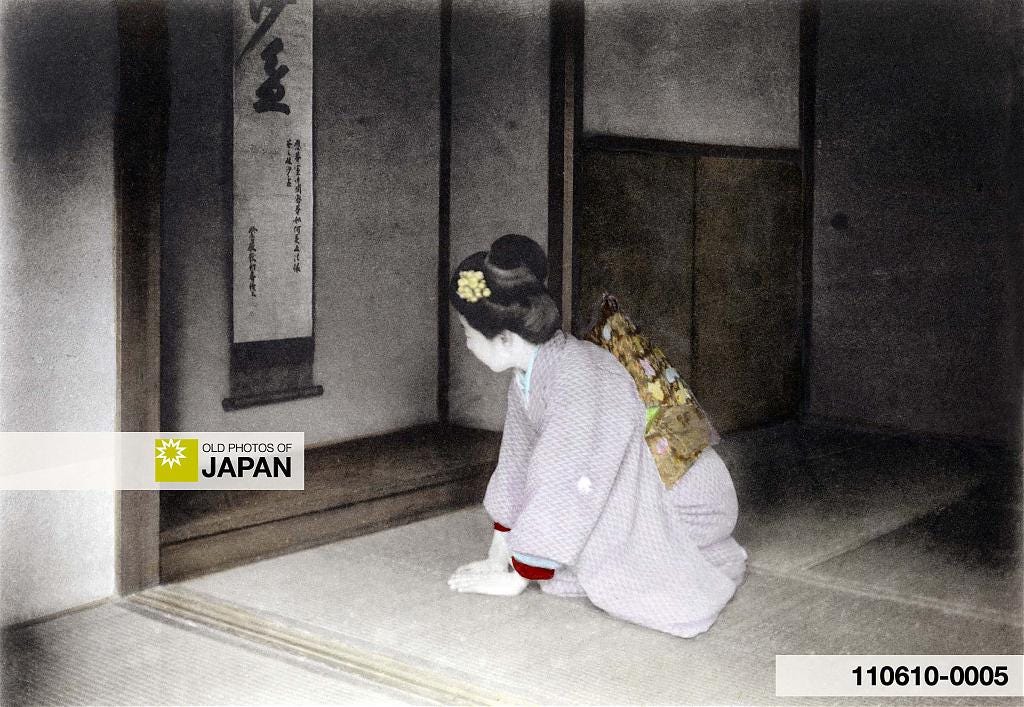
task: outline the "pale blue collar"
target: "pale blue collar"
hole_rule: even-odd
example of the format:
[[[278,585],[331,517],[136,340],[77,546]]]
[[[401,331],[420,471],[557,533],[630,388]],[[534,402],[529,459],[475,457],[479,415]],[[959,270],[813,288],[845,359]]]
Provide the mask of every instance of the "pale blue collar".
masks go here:
[[[529,396],[530,382],[532,370],[537,356],[540,350],[540,346],[537,346],[534,350],[525,372],[516,371],[516,378],[522,392],[523,392],[524,398],[528,400]]]

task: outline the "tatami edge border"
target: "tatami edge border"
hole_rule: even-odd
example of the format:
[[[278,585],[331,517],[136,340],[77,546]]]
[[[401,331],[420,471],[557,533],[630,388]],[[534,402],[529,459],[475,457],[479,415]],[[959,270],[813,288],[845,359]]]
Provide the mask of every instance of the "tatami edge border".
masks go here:
[[[760,564],[756,560],[748,563],[748,569],[751,573],[775,578],[792,580],[828,589],[920,608],[924,608],[996,624],[1020,628],[1024,628],[1024,621],[995,609],[971,607],[958,603],[922,595],[904,594],[867,583],[833,576],[817,569],[828,561],[853,551],[894,532],[968,496],[982,485],[980,481],[966,484],[964,488],[946,494],[903,518],[888,523],[872,532],[863,534],[854,540],[829,550],[787,569],[777,569]]]
[[[179,587],[156,587],[125,597],[127,601],[168,616],[195,623],[291,654],[310,659],[377,684],[392,688],[413,698],[444,704],[500,705],[505,704],[526,704],[524,700],[474,686],[389,657],[354,647],[341,641],[265,618],[255,611],[210,598]]]
[[[956,603],[921,595],[913,595],[903,594],[866,583],[847,579],[840,579],[808,570],[778,571],[758,566],[749,566],[749,573],[761,576],[793,581],[825,589],[898,604],[937,611],[947,615],[952,615],[982,621],[993,624],[1019,628],[1024,628],[1024,622],[995,609],[969,607]]]

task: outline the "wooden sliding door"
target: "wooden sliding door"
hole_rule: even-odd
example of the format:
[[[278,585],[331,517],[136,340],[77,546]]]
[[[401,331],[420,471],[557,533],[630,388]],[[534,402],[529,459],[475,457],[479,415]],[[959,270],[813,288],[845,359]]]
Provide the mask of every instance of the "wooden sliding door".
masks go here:
[[[588,145],[582,155],[576,251],[579,287],[575,301],[575,330],[583,330],[603,290],[614,293],[645,332],[656,340],[690,383],[721,432],[797,415],[799,402],[801,287],[801,184],[799,166],[793,160],[742,156],[710,156],[695,150],[648,150],[610,149]]]

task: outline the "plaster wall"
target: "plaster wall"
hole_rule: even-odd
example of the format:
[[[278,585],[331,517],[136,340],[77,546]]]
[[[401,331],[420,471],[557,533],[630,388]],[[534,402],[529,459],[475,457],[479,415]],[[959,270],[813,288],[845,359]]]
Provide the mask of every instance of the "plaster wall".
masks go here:
[[[473,252],[488,248],[495,238],[510,232],[525,234],[547,247],[549,67],[550,36],[548,2],[539,0],[454,0],[451,34],[452,58],[451,253],[451,268]],[[503,425],[510,373],[495,375],[465,349],[464,331],[452,313],[451,344],[450,418],[454,423],[498,431]]]
[[[314,250],[315,351],[314,382],[324,385],[324,396],[226,413],[220,403],[229,393],[231,238],[231,39],[229,3],[173,2],[170,9],[171,104],[163,248],[165,405],[164,428],[186,430],[304,430],[307,444],[325,443],[381,433],[436,419],[437,345],[436,287],[439,117],[438,106],[439,34],[437,3],[412,0],[366,3],[353,0],[327,0],[314,4],[314,145],[316,166]]]
[[[585,0],[586,21],[584,55],[584,129],[590,133],[713,144],[784,148],[799,147],[799,1],[791,0]]]
[[[0,2],[0,235],[0,432],[55,431],[114,431],[116,424],[116,382],[113,124],[117,100],[118,46],[113,5],[69,2]],[[0,625],[20,622],[108,596],[114,592],[114,497],[112,492],[67,492],[0,492]]]

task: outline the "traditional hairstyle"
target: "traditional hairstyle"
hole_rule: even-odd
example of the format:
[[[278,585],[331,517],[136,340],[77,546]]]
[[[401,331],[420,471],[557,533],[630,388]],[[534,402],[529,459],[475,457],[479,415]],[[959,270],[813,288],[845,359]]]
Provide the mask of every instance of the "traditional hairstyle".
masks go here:
[[[527,236],[509,234],[501,237],[492,244],[490,251],[480,251],[463,260],[451,277],[448,294],[450,302],[472,327],[488,338],[493,338],[505,330],[515,333],[531,343],[540,344],[548,340],[559,329],[560,317],[556,304],[544,286],[547,273],[547,258],[542,248]]]

